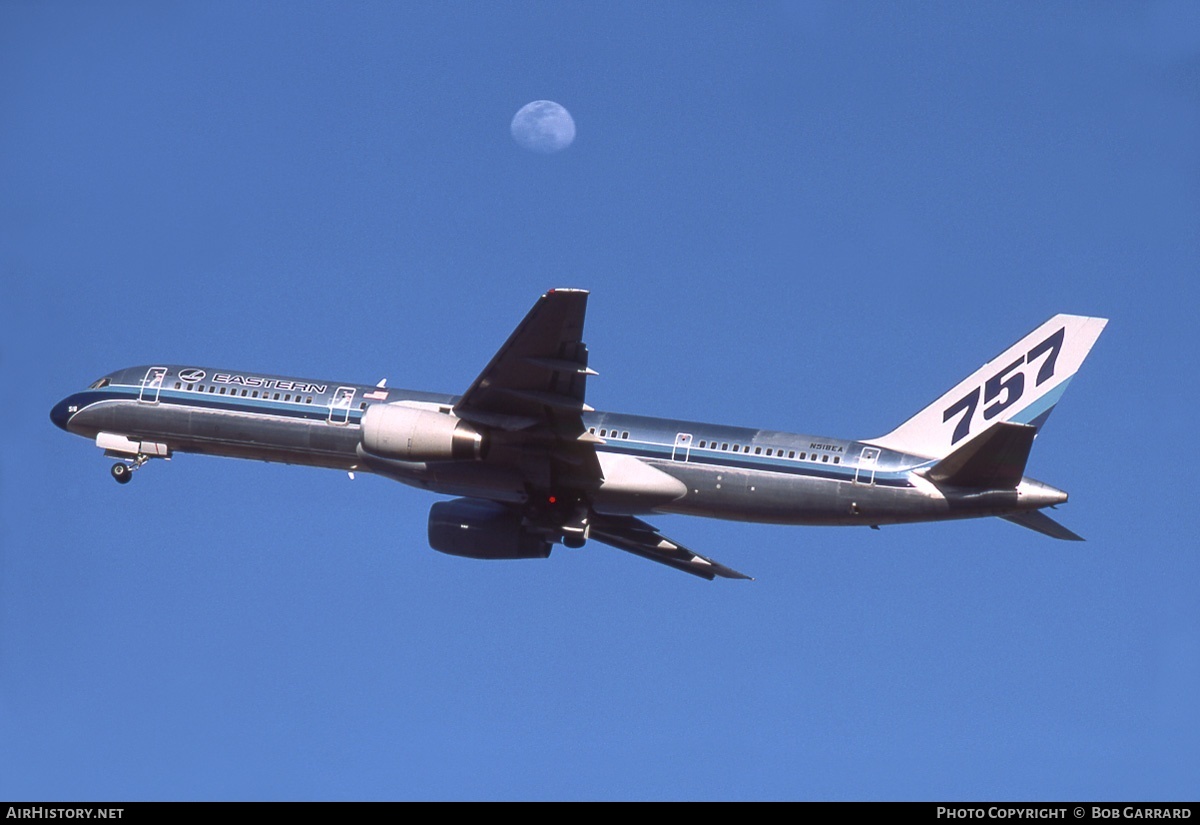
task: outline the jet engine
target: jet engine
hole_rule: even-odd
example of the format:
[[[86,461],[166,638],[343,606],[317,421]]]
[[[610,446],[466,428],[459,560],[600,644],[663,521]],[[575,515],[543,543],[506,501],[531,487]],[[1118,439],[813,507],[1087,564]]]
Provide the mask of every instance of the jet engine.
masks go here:
[[[367,409],[362,420],[362,440],[365,451],[378,456],[415,462],[455,460],[481,460],[487,447],[483,435],[465,422],[447,413],[399,405],[387,405],[375,404]]]
[[[431,508],[428,525],[429,542],[432,548],[443,553],[477,559],[547,558],[550,554],[553,544],[541,536],[530,532],[524,527],[520,513],[503,505],[482,499],[460,498],[447,502],[438,502]]]

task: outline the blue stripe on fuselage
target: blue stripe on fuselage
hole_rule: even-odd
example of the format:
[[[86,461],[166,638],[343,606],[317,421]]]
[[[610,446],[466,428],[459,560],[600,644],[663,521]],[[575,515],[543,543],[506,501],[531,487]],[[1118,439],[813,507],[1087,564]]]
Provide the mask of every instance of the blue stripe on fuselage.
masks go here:
[[[313,421],[324,421],[330,419],[330,406],[326,404],[308,403],[205,393],[184,390],[160,389],[156,401],[140,401],[147,406],[167,404],[173,406],[276,415]],[[138,402],[142,391],[141,386],[111,385],[105,389],[84,391],[71,397],[85,402],[81,407],[107,400],[120,400]],[[356,404],[350,408],[335,408],[333,412],[335,418],[341,423],[342,413],[347,412],[350,423],[359,423],[364,412]]]
[[[670,461],[679,467],[694,466],[711,466],[776,473],[850,482],[855,479],[857,471],[855,466],[843,464],[836,465],[820,464],[787,458],[744,455],[736,459],[727,453],[710,451],[699,448],[690,450],[687,461],[672,461],[673,444],[659,444],[620,439],[607,442],[602,449],[609,452]],[[877,486],[912,487],[906,473],[875,471],[874,482]]]

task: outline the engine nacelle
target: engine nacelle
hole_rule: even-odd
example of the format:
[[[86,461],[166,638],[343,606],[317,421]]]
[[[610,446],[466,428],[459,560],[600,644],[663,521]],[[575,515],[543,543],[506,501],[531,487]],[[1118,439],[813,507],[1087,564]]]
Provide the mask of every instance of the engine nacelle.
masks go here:
[[[467,498],[461,498],[446,502],[438,502],[431,507],[428,525],[429,543],[433,549],[447,554],[478,559],[546,558],[550,555],[552,543],[524,529],[520,514],[509,508],[491,501]]]
[[[365,451],[380,456],[414,462],[457,460],[478,460],[483,457],[486,445],[483,435],[465,422],[449,414],[399,405],[387,405],[375,404],[367,409],[362,420],[362,440]]]

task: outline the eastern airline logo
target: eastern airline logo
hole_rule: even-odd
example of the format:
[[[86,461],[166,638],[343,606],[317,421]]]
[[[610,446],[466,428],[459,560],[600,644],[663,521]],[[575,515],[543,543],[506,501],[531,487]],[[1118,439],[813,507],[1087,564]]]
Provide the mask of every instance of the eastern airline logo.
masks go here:
[[[188,383],[194,383],[202,381],[206,375],[204,370],[193,368],[189,368],[180,371],[178,374],[181,381]]]

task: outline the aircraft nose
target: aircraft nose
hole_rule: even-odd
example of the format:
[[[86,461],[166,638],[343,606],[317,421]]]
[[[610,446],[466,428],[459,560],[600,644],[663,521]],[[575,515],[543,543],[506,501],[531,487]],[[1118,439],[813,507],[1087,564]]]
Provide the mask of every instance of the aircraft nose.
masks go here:
[[[57,403],[50,412],[50,419],[55,425],[64,430],[67,430],[67,424],[73,411],[69,409],[71,399],[67,398]]]

